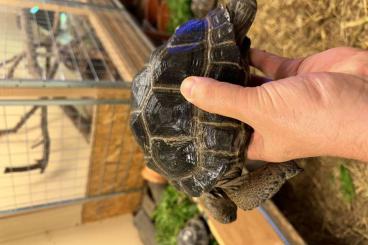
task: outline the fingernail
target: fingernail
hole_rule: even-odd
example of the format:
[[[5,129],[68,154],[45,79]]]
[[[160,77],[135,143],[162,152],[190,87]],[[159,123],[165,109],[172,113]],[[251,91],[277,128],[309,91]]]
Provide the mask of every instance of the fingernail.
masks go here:
[[[188,77],[190,78],[187,78],[182,82],[181,87],[180,89],[183,96],[188,100],[190,100],[192,97],[192,91],[196,81],[195,80],[193,77]]]

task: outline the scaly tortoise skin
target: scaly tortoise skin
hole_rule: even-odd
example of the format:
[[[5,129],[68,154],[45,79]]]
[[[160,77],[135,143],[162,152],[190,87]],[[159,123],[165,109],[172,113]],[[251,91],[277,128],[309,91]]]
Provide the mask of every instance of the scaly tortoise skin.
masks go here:
[[[256,12],[256,0],[222,0],[216,9],[212,11],[203,19],[192,20],[179,27],[167,43],[154,51],[147,66],[133,79],[132,96],[131,129],[145,152],[148,167],[166,177],[174,186],[192,196],[197,197],[201,196],[202,201],[213,217],[223,223],[235,221],[237,207],[246,210],[253,209],[274,195],[286,180],[296,175],[301,169],[293,162],[274,165],[269,165],[250,173],[243,173],[246,147],[252,131],[250,127],[236,120],[203,111],[186,101],[180,92],[180,86],[183,80],[190,76],[201,76],[235,84],[246,86],[249,76],[248,54],[250,42],[246,35],[254,19]]]

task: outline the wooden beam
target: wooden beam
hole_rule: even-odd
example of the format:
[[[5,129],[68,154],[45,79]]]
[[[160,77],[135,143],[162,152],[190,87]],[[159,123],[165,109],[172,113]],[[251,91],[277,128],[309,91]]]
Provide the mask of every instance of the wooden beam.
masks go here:
[[[3,88],[0,87],[0,95],[1,99],[14,99],[18,98],[23,99],[36,99],[42,97],[52,98],[53,97],[62,97],[66,99],[77,99],[83,97],[98,99],[128,99],[130,91],[126,90],[109,88],[104,89],[88,88],[76,88],[74,89],[66,88],[61,89],[49,88]]]
[[[214,220],[210,215],[209,218],[208,223],[213,234],[220,245],[241,245],[245,244],[260,245],[268,244],[269,245],[280,245],[284,244],[274,231],[268,222],[264,218],[258,210],[254,210],[246,212],[239,209],[237,220],[230,224],[222,224]]]
[[[6,0],[0,0],[0,7],[24,8],[32,8],[36,6],[43,10],[53,11],[58,12],[62,12],[79,15],[88,15],[90,9],[86,8],[82,8],[68,5],[62,5],[54,3],[47,3],[43,2],[40,0],[10,0],[12,1]]]
[[[119,12],[123,10],[116,8],[116,6],[109,1],[104,0],[95,2],[87,1],[73,1],[51,0],[10,0],[12,1],[6,0],[0,0],[0,8],[2,7],[23,8],[21,9],[28,8],[30,9],[36,6],[42,10],[52,11],[57,12],[62,12],[70,14],[79,15],[89,15],[91,10],[102,12],[115,12],[113,11]]]
[[[281,231],[285,237],[291,244],[296,245],[306,245],[306,243],[299,234],[285,217],[279,210],[276,206],[272,201],[267,201],[262,205],[264,209],[268,214],[275,224]]]
[[[94,115],[94,128],[92,131],[92,149],[90,159],[90,167],[87,188],[87,196],[93,196],[110,193],[132,190],[142,188],[144,183],[143,179],[140,174],[144,164],[144,157],[130,130],[129,123],[129,119],[130,105],[101,105],[96,108]],[[142,191],[119,198],[112,198],[102,201],[84,204],[82,222],[88,222],[106,218],[111,216],[135,211],[141,203]]]
[[[141,240],[144,245],[157,245],[157,243],[155,239],[155,228],[150,216],[143,210],[141,210],[135,215],[134,220],[134,224],[139,234]]]
[[[90,196],[139,188],[143,186],[144,182],[141,176],[141,171],[144,166],[144,155],[133,136],[129,126],[129,119],[130,105],[105,105],[98,106],[94,115],[94,124],[92,138],[92,148],[89,177],[87,189],[87,195]],[[88,17],[98,37],[123,80],[127,81],[131,81],[136,74],[144,65],[153,49],[153,46],[147,39],[129,15],[125,11],[115,12],[109,12],[91,11]],[[83,222],[95,221],[118,214],[135,211],[140,204],[142,196],[142,192],[128,195],[124,198],[101,201],[97,203],[87,204],[83,206]]]
[[[85,223],[93,222],[117,216],[123,214],[133,212],[132,207],[138,208],[141,202],[142,195],[140,191],[135,193],[128,194],[125,196],[120,196],[112,198],[105,200],[86,203],[83,207],[82,216],[82,222]]]
[[[0,219],[0,245],[8,241],[17,239],[29,236],[38,234],[44,232],[48,232],[54,230],[63,229],[73,227],[81,224],[81,205],[74,205],[70,206],[45,210],[42,211],[19,216],[13,216],[6,219]]]
[[[98,36],[123,80],[127,81],[131,81],[138,71],[143,68],[154,48],[147,38],[135,23],[134,21],[128,13],[123,11],[123,12],[106,13],[100,12],[94,12],[89,15],[89,19],[91,24],[94,28],[97,35]]]
[[[305,245],[305,243],[298,233],[294,229],[290,223],[283,216],[277,208],[271,201],[267,201],[262,207],[269,216],[270,220],[268,220],[260,209],[255,209],[251,211],[245,211],[238,209],[238,216],[236,221],[230,224],[222,224],[213,219],[201,205],[199,208],[208,214],[208,223],[211,231],[220,245],[241,245],[245,244],[260,245],[266,244],[273,245],[285,244],[280,235],[275,230],[274,225],[291,244],[300,245]]]

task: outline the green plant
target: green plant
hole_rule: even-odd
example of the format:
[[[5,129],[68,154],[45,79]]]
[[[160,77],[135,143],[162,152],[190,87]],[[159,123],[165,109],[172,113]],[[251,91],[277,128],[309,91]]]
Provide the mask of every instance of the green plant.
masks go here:
[[[213,238],[212,240],[211,238],[209,245],[219,245],[219,243]]]
[[[343,197],[346,201],[350,203],[352,201],[356,194],[355,191],[355,187],[349,169],[347,168],[342,164],[340,166],[340,180],[341,190]]]
[[[191,7],[191,0],[167,0],[170,16],[170,20],[167,31],[172,34],[178,26],[191,19],[193,15],[192,16]]]
[[[156,240],[158,244],[163,245],[176,245],[176,238],[181,228],[183,228],[187,221],[199,213],[196,205],[184,194],[179,192],[173,187],[169,186],[165,191],[163,197],[161,201],[158,205],[153,215],[153,219],[155,223],[156,235]]]

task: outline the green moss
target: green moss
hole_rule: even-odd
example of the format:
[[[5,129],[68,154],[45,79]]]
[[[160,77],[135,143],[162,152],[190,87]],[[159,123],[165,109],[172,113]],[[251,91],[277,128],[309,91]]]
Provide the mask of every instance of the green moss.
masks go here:
[[[173,187],[169,186],[165,191],[162,199],[154,213],[153,218],[155,223],[156,235],[156,239],[158,244],[163,245],[176,245],[176,238],[181,228],[183,228],[187,221],[199,213],[196,205],[184,194],[179,192]]]
[[[354,198],[356,194],[354,185],[353,180],[350,173],[349,169],[345,167],[345,166],[341,164],[340,167],[340,182],[341,190],[343,197],[347,202],[351,203]]]
[[[167,1],[170,14],[170,20],[167,31],[170,33],[174,33],[176,28],[180,25],[191,19],[193,16],[191,10],[191,0],[165,0]]]

